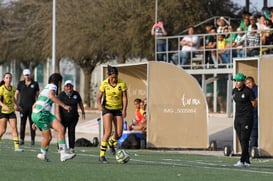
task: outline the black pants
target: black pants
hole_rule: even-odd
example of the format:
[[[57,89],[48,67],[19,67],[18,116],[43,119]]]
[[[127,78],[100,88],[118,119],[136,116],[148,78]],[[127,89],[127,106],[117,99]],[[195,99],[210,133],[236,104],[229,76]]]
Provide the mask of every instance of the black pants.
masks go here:
[[[253,119],[251,118],[249,119],[235,119],[234,124],[234,128],[235,126],[236,133],[240,142],[241,147],[242,151],[241,157],[240,160],[241,162],[245,162],[250,163],[249,160],[250,155],[249,152],[249,144],[250,136],[253,124]]]
[[[63,117],[61,122],[63,125],[65,129],[65,133],[66,133],[66,129],[68,129],[68,134],[69,148],[74,148],[75,146],[75,129],[78,122],[79,117],[68,117],[70,118]]]
[[[23,112],[20,112],[20,118],[21,116],[20,123],[20,140],[23,140],[24,142],[25,135],[25,131],[27,119],[29,119],[30,130],[31,140],[31,141],[35,141],[35,130],[32,129],[32,125],[33,123],[31,117],[32,111],[31,107],[30,109],[24,109]]]

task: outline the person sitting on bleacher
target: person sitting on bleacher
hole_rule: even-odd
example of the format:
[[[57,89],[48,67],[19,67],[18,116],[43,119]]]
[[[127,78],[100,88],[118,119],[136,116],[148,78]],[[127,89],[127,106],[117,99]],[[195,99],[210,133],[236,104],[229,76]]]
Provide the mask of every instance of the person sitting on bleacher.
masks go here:
[[[232,57],[236,57],[237,55],[236,48],[235,50],[233,46],[235,41],[235,40],[237,36],[237,35],[238,34],[234,33],[233,28],[231,25],[229,26],[228,27],[228,28],[225,40],[226,40],[226,48],[231,52],[232,56]]]
[[[221,64],[229,64],[230,62],[230,51],[226,48],[226,44],[225,35],[223,34],[219,34],[217,38],[218,39],[217,42],[217,51],[220,58]]]
[[[250,19],[250,25],[248,27],[248,35],[250,33],[252,26],[252,25],[256,25],[257,26],[257,30],[261,29],[259,27],[259,22],[258,24],[257,20],[255,16],[250,16],[249,21]]]
[[[236,47],[237,49],[237,57],[245,57],[244,51],[243,50],[245,43],[246,36],[242,28],[240,27],[238,28],[237,29],[237,33],[238,33],[233,45],[233,47]]]
[[[249,16],[245,16],[243,20],[243,23],[240,24],[240,26],[243,30],[244,31],[248,31],[248,27],[250,24],[250,20],[249,19],[250,17]]]
[[[260,36],[257,32],[257,25],[255,24],[253,24],[251,28],[251,30],[249,34],[247,34],[246,39],[246,55],[250,57],[256,56],[259,55],[260,51]]]
[[[207,26],[206,29],[208,34],[205,38],[204,46],[201,46],[200,49],[205,50],[205,64],[210,63],[208,64],[212,64],[214,63],[212,52],[213,54],[215,47],[216,49],[216,27],[212,27],[208,25]],[[208,30],[207,28],[208,26],[209,28]]]
[[[173,55],[172,58],[172,59],[175,64],[179,64],[184,65],[188,62],[190,58],[195,56],[196,51],[198,51],[199,45],[199,40],[198,36],[194,35],[194,28],[195,27],[191,26],[188,31],[188,36],[186,36],[180,41],[180,45],[182,48],[180,52]],[[178,61],[179,59],[180,61],[180,62]],[[180,56],[180,60],[179,58]]]

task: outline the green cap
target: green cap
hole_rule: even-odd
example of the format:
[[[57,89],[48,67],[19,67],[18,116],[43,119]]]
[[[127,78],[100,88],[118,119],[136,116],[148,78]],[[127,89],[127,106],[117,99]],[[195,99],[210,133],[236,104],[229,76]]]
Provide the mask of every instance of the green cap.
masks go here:
[[[237,73],[233,79],[235,81],[244,81],[246,78],[246,76],[242,73]]]

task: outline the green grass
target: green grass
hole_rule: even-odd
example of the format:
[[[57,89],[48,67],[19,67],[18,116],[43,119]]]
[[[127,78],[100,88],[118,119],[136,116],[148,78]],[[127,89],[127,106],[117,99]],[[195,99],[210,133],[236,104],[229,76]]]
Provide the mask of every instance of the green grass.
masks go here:
[[[106,180],[113,181],[162,181],[170,181],[177,180],[190,181],[207,180],[212,181],[237,180],[272,180],[273,176],[273,161],[269,159],[258,159],[252,160],[252,164],[250,168],[234,168],[233,164],[238,161],[238,157],[210,156],[206,155],[188,154],[176,151],[133,150],[128,150],[131,156],[131,160],[126,164],[118,164],[110,153],[106,153],[110,164],[102,164],[98,162],[98,156],[99,148],[76,148],[77,156],[72,160],[64,162],[59,162],[59,155],[56,149],[56,145],[52,144],[49,151],[50,162],[45,162],[36,158],[39,148],[38,144],[34,147],[30,147],[28,142],[23,148],[26,150],[22,153],[14,152],[11,140],[1,140],[0,145],[0,180],[33,181],[42,180],[53,181],[78,181],[93,180],[102,181]]]

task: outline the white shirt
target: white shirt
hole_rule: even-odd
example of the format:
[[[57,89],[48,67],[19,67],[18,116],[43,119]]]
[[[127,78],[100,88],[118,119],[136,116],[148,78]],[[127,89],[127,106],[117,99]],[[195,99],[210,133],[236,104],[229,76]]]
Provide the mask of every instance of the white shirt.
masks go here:
[[[191,42],[195,45],[194,46],[190,46],[184,45],[181,50],[184,51],[197,51],[199,48],[199,40],[198,36],[192,35],[187,35],[189,36],[185,36],[182,41],[184,40],[187,41]]]

